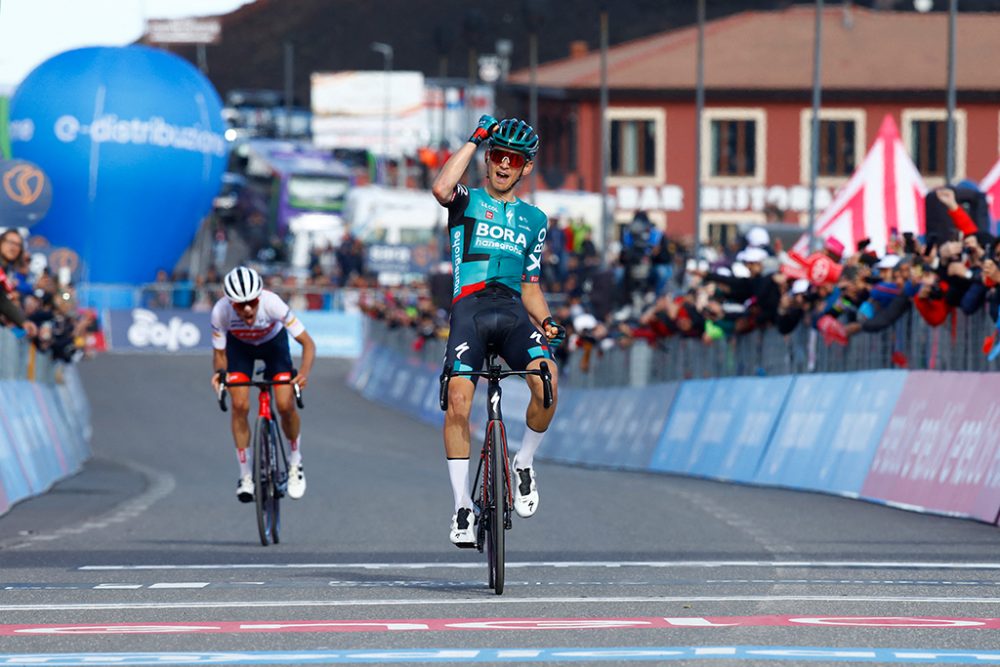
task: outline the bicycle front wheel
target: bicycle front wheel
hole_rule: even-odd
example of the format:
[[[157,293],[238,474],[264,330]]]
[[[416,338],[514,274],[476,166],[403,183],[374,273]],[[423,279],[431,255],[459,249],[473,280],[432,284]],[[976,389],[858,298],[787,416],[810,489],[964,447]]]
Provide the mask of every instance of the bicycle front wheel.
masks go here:
[[[494,421],[489,424],[488,437],[490,441],[490,479],[491,497],[490,508],[489,553],[491,586],[497,595],[503,594],[505,574],[505,531],[507,499],[507,463],[505,459],[506,443],[502,422]]]
[[[254,493],[257,523],[260,541],[263,546],[267,546],[271,543],[272,531],[272,509],[271,456],[269,424],[265,418],[259,417],[256,424],[253,437],[253,471]]]
[[[279,427],[276,421],[272,420],[269,424],[271,437],[269,480],[270,514],[271,537],[274,544],[278,544],[280,540],[280,499],[284,494],[287,487],[287,462]]]

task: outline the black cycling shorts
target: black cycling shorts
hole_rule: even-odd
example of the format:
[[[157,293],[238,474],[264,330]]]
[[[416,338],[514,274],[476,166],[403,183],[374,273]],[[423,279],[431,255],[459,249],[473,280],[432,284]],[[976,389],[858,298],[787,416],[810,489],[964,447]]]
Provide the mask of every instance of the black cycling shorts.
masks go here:
[[[445,359],[445,369],[453,374],[482,370],[488,350],[493,350],[515,371],[523,371],[533,359],[552,359],[546,337],[533,325],[518,293],[505,288],[491,286],[463,298],[453,305],[450,320],[450,331]]]
[[[264,378],[271,379],[279,373],[290,373],[293,369],[287,330],[283,328],[273,339],[259,345],[254,345],[241,341],[228,332],[226,336],[227,373],[243,373],[249,378],[253,377],[254,365],[256,360],[261,360],[265,363]]]

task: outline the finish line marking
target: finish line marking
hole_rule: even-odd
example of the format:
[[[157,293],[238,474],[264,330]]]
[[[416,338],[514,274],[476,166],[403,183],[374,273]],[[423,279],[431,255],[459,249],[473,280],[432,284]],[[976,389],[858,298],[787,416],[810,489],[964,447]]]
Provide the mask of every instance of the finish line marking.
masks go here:
[[[344,600],[283,600],[209,601],[142,602],[39,604],[16,604],[0,605],[0,611],[8,612],[31,611],[98,611],[132,609],[160,609],[287,608],[427,606],[506,605],[554,603],[558,604],[627,603],[646,604],[709,602],[850,602],[870,603],[875,602],[965,604],[1000,605],[1000,597],[946,597],[769,595],[706,596],[588,597],[503,597],[490,595],[491,597],[456,599],[423,598],[376,600],[366,599]]]
[[[542,561],[538,562],[506,562],[506,569],[533,568],[727,568],[735,567],[762,568],[832,568],[877,569],[954,570],[1000,570],[1000,562],[913,562],[891,561]],[[331,563],[195,564],[181,565],[159,564],[133,565],[86,565],[78,567],[78,571],[198,570],[225,570],[240,569],[255,570],[278,569],[347,569],[380,570],[463,569],[480,569],[485,566],[482,562],[463,561],[446,563],[438,562],[403,563]]]
[[[800,616],[772,615],[768,616],[598,618],[517,618],[356,620],[248,621],[229,622],[125,624],[121,623],[96,625],[80,624],[0,625],[0,636],[164,634],[211,634],[234,633],[242,634],[314,632],[319,633],[341,633],[358,632],[375,633],[411,631],[437,632],[446,631],[501,631],[643,629],[762,627],[808,627],[975,629],[1000,629],[1000,618],[820,616]]]
[[[712,646],[704,647],[676,646],[672,647],[616,647],[461,649],[440,649],[297,651],[117,653],[0,654],[0,665],[41,665],[65,667],[105,664],[133,666],[178,664],[245,665],[265,664],[282,665],[372,663],[387,664],[410,663],[492,663],[626,661],[655,661],[740,659],[760,661],[829,662],[932,664],[1000,664],[1000,652],[981,650],[944,650],[920,648],[878,648],[747,646]]]

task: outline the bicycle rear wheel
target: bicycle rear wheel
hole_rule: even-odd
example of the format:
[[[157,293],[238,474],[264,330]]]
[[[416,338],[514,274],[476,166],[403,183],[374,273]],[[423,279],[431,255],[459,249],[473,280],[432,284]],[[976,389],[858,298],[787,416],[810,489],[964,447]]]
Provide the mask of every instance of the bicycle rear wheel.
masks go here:
[[[488,425],[490,442],[490,495],[489,538],[488,543],[491,586],[497,595],[503,594],[505,574],[505,512],[507,504],[506,465],[505,457],[506,445],[502,422],[494,421]]]

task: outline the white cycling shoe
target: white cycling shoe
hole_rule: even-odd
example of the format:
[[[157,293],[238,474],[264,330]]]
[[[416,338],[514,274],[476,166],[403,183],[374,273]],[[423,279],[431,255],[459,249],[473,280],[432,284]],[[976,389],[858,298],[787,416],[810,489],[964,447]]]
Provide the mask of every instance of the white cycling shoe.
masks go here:
[[[289,467],[288,475],[287,492],[290,498],[295,499],[302,498],[306,490],[306,481],[303,470],[302,463],[294,464]]]
[[[241,477],[238,483],[237,492],[237,496],[240,501],[246,503],[252,502],[254,499],[254,485],[252,476],[248,474]]]
[[[514,508],[519,517],[526,518],[533,516],[537,510],[539,499],[535,477],[534,467],[515,468]]]
[[[450,541],[457,546],[462,547],[474,546],[476,540],[476,536],[474,528],[475,520],[475,516],[472,508],[460,508],[453,516],[451,525],[450,536]]]

